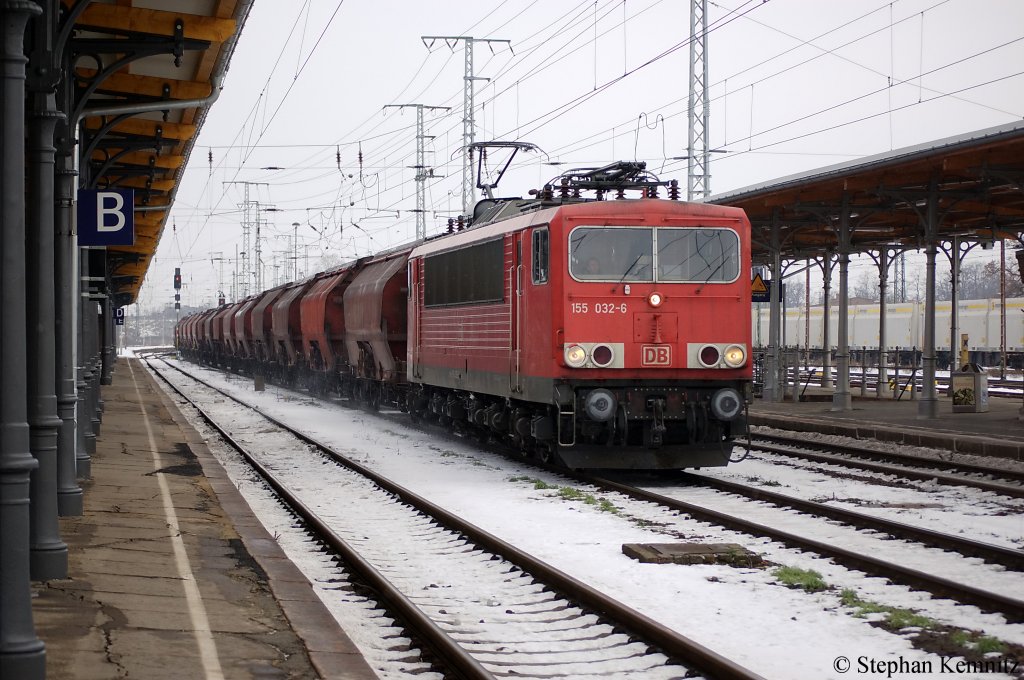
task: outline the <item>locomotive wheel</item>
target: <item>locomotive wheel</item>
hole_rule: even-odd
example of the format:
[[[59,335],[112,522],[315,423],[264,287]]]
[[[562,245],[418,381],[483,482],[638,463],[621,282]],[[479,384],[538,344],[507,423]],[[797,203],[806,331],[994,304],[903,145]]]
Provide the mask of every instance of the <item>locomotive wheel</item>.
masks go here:
[[[554,444],[539,444],[537,447],[537,453],[538,457],[543,463],[551,465],[564,465],[560,457],[557,452]]]

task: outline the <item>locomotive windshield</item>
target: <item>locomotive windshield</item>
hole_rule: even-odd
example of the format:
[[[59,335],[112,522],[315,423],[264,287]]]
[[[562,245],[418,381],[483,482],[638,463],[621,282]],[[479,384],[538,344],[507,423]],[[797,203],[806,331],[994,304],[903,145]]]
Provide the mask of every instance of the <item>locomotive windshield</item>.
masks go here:
[[[716,228],[588,227],[579,227],[570,233],[570,273],[576,279],[582,281],[727,283],[736,280],[739,274],[740,248],[738,235],[733,230]]]

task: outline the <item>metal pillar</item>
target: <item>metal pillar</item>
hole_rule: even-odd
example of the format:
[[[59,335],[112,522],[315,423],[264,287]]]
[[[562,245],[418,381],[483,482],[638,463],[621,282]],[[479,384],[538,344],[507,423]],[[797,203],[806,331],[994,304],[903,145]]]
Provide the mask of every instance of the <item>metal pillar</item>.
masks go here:
[[[707,0],[691,0],[689,71],[688,132],[687,158],[688,162],[688,178],[687,201],[710,196],[710,177],[709,170],[710,154],[708,146],[709,120],[710,106],[708,85],[707,32]]]
[[[831,411],[852,411],[852,395],[850,389],[849,307],[849,268],[851,245],[851,228],[849,222],[849,208],[848,197],[844,192],[838,226],[840,281],[839,308],[837,336],[837,379]]]
[[[81,515],[83,510],[82,490],[74,480],[79,477],[88,479],[91,475],[91,460],[84,444],[83,431],[78,426],[77,414],[81,407],[80,398],[84,383],[77,361],[81,355],[76,343],[80,332],[78,328],[79,282],[78,270],[79,256],[76,236],[73,231],[73,219],[76,173],[73,164],[73,135],[66,122],[58,127],[63,132],[57,164],[57,198],[58,208],[56,224],[55,263],[57,349],[56,353],[58,406],[62,424],[58,434],[58,473],[60,480],[59,502],[61,515],[74,516]]]
[[[888,387],[887,366],[888,357],[887,346],[887,290],[888,284],[889,254],[888,249],[884,247],[879,250],[878,268],[879,272],[879,326],[878,330],[879,344],[879,351],[878,372],[876,388],[876,395],[881,398],[892,394]]]
[[[1000,379],[1006,379],[1007,363],[1007,348],[1006,305],[1006,240],[1001,238],[1000,243]]]
[[[416,104],[385,105],[384,109],[391,108],[402,108],[411,107],[416,109],[417,122],[416,143],[416,174],[415,178],[416,186],[416,241],[424,241],[426,228],[425,219],[426,212],[425,193],[425,185],[426,179],[433,176],[433,169],[427,167],[425,141],[429,138],[425,135],[424,118],[424,109],[449,111],[451,107],[430,106],[418,103]],[[297,249],[295,254],[297,262]]]
[[[781,330],[781,290],[779,284],[782,272],[780,230],[773,217],[771,228],[771,259],[770,268],[772,272],[769,294],[769,344],[768,351],[765,356],[763,397],[765,401],[772,402],[784,400],[784,385],[780,385],[779,376],[779,370],[781,366],[781,350],[780,346]]]
[[[32,680],[45,677],[45,644],[36,636],[32,617],[30,575],[30,475],[39,465],[30,452],[30,433],[28,420],[27,381],[25,209],[25,70],[24,41],[28,19],[42,12],[37,4],[24,0],[3,0],[0,10],[3,34],[0,58],[4,75],[0,82],[0,252],[0,417],[0,564],[0,668],[4,677]]]
[[[822,374],[820,384],[822,388],[830,388],[833,384],[831,372],[831,339],[830,328],[831,306],[832,254],[826,249],[822,265],[823,277],[823,311],[822,334]]]
[[[112,289],[108,282],[108,295],[103,302],[102,361],[102,367],[100,385],[111,385],[113,372],[116,361],[116,357],[113,302],[110,296]],[[99,413],[102,421],[103,403],[101,399]]]
[[[100,388],[102,375],[101,336],[101,321],[99,311],[99,304],[103,301],[95,296],[91,295],[86,298],[86,303],[92,314],[89,340],[92,374],[89,391],[90,395],[90,408],[89,415],[91,422],[91,434],[92,438],[90,453],[95,455],[96,439],[99,435],[101,421],[100,414],[102,407],[101,392]]]
[[[55,365],[54,272],[54,128],[59,117],[53,93],[36,92],[32,97],[28,141],[28,228],[27,251],[30,276],[27,280],[27,325],[29,418],[31,451],[40,466],[31,474],[31,576],[34,581],[67,577],[67,546],[60,540],[57,497],[57,433],[61,423],[57,413]]]
[[[959,307],[960,295],[959,288],[961,261],[961,242],[959,236],[953,235],[951,243],[950,259],[951,267],[951,297],[950,320],[950,338],[949,371],[955,371],[959,369],[958,361],[960,344],[959,333]]]
[[[510,44],[511,40],[497,39],[480,39],[464,36],[423,36],[421,38],[428,47],[436,40],[444,40],[451,48],[459,41],[464,42],[465,58],[463,115],[463,153],[462,186],[462,214],[468,217],[472,215],[474,190],[473,163],[470,152],[471,146],[475,140],[475,125],[474,80],[489,80],[474,75],[474,43],[488,43],[501,42]]]
[[[79,477],[87,477],[91,475],[91,457],[95,450],[95,435],[92,430],[92,392],[91,385],[93,376],[90,346],[88,341],[91,324],[91,316],[88,309],[88,283],[87,279],[89,271],[88,249],[79,248],[79,282],[77,306],[78,316],[76,327],[77,337],[77,393],[76,416],[79,458],[77,460]]]
[[[938,418],[937,392],[935,383],[936,365],[935,343],[936,331],[935,309],[936,303],[935,296],[937,241],[937,235],[939,223],[938,206],[939,201],[937,180],[932,179],[929,185],[926,212],[925,227],[927,247],[926,252],[926,295],[925,332],[922,350],[922,376],[923,382],[922,395],[918,405],[918,418]]]

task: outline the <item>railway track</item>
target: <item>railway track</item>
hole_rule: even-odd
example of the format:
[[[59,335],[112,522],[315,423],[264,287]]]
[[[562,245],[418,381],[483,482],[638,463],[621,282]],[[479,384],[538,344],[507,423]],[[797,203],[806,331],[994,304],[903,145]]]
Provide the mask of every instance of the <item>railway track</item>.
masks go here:
[[[962,603],[974,605],[985,611],[1003,614],[1010,622],[1024,622],[1024,600],[1015,598],[906,566],[896,561],[885,560],[831,543],[815,539],[698,504],[674,498],[630,484],[586,474],[568,473],[574,479],[601,489],[617,492],[632,498],[653,503],[670,510],[685,513],[695,518],[750,535],[767,537],[793,548],[815,552],[849,568],[866,572],[941,597],[950,598]],[[995,546],[971,545],[964,543],[959,546],[962,550],[983,552],[1000,564],[1007,562],[1018,568],[1021,562],[1009,551],[1005,551]],[[951,536],[939,536],[933,531],[926,540],[933,542],[959,543]],[[687,474],[688,479],[702,483],[709,482],[708,478]],[[915,531],[909,527],[908,536]],[[736,489],[729,489],[729,493],[736,493]]]
[[[779,435],[756,434],[752,437],[751,451],[762,451],[794,458],[901,477],[921,481],[933,481],[942,485],[971,487],[1014,498],[1024,498],[1024,473],[974,464],[956,463],[905,454],[875,451],[856,447],[828,444],[817,444],[805,440]],[[995,481],[973,477],[967,474],[997,477],[1006,481]],[[834,450],[838,455],[825,452]],[[953,474],[955,470],[966,474]]]
[[[767,490],[763,488],[702,475],[678,472],[678,479],[685,483],[708,487],[754,500],[767,502],[777,506],[838,521],[856,528],[883,532],[891,536],[958,553],[965,556],[980,558],[989,563],[1001,565],[1012,571],[1024,571],[1024,551],[994,545],[883,518]]]
[[[592,677],[642,673],[647,677],[680,677],[693,670],[708,677],[746,679],[761,677],[696,643],[386,479],[340,453],[264,414],[244,417],[257,420],[255,426],[243,427],[243,416],[232,413],[231,432],[195,403],[194,407],[231,447],[241,454],[323,543],[342,557],[344,563],[378,594],[383,604],[427,650],[443,672],[459,677]],[[310,475],[294,477],[300,461],[285,452],[300,451],[307,468],[316,455],[332,464],[316,468],[323,484],[310,489]],[[186,400],[192,401],[151,363],[150,368]],[[273,430],[287,433],[294,443],[282,446]],[[189,378],[236,402],[232,396],[195,377]],[[373,539],[374,534],[391,537],[383,542]],[[256,451],[270,446],[272,455]],[[244,428],[257,433],[243,437]],[[246,413],[256,411],[245,404]],[[166,364],[186,376],[180,368]]]

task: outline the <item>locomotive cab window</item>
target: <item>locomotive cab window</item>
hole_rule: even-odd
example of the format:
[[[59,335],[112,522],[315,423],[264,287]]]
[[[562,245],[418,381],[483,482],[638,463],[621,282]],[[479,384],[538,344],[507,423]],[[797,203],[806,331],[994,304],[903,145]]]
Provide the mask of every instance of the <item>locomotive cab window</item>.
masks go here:
[[[570,272],[575,279],[582,281],[624,281],[629,282],[650,281],[652,276],[653,250],[653,230],[648,227],[579,227],[572,231],[569,238]]]
[[[609,227],[578,227],[571,232],[569,239],[569,267],[571,276],[579,281],[722,283],[735,281],[739,275],[740,251],[739,237],[735,231],[722,228],[662,228],[613,226]]]
[[[535,284],[542,284],[548,282],[549,262],[549,232],[547,227],[535,228],[532,234],[532,282]]]
[[[732,282],[738,277],[740,256],[738,235],[732,230],[716,228],[668,228],[657,230],[657,279],[661,281],[678,282],[723,283]]]

